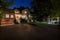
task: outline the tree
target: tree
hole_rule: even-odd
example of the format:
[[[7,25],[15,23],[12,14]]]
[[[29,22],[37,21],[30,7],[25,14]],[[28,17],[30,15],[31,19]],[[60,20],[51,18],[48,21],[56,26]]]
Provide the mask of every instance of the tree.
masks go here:
[[[6,11],[7,9],[8,11],[9,7],[13,5],[14,4],[14,0],[13,0],[10,2],[7,1],[9,0],[0,0],[2,1],[1,6],[2,4],[2,9]]]
[[[53,7],[52,16],[57,17],[58,16],[60,20],[60,0],[51,0],[51,1],[53,5]],[[59,24],[60,26],[60,21]]]
[[[45,18],[49,15],[51,15],[52,4],[50,0],[35,0],[30,4],[32,4],[32,8],[33,8],[37,16],[38,20],[43,20],[43,18]]]
[[[55,16],[60,16],[60,7],[59,3],[60,5],[60,0],[34,0],[32,3],[32,8],[33,8],[36,15],[37,15],[39,21],[39,17],[41,21],[41,17],[42,19],[48,17],[46,16],[51,16],[53,18],[57,17]]]
[[[7,1],[9,0],[0,0],[0,23],[1,25],[1,21],[3,17],[4,12],[7,11],[8,11],[9,7],[13,5],[14,1],[15,0],[13,0],[10,2]]]
[[[52,6],[53,4],[52,15],[55,16],[60,16],[60,7],[59,3],[60,5],[60,0],[51,0]]]

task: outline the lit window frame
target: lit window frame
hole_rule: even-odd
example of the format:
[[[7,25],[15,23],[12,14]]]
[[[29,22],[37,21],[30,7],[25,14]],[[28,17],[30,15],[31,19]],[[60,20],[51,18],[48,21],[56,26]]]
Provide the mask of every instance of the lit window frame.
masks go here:
[[[6,13],[5,18],[9,18],[9,16],[11,15],[7,14]]]

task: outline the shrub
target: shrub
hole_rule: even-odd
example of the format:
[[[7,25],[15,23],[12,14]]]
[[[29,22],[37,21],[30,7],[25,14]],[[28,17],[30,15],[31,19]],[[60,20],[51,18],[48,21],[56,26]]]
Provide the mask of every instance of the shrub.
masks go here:
[[[19,23],[15,20],[17,19],[14,19],[14,23],[17,24]]]
[[[21,19],[21,23],[27,23],[27,20],[23,19]]]

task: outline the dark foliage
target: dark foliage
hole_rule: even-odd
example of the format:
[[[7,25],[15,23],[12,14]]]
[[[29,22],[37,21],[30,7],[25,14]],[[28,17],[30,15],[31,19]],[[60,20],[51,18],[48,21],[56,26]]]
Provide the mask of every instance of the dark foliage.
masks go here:
[[[34,13],[36,14],[37,18],[37,20],[41,20],[39,21],[44,20],[42,19],[48,17],[51,13],[51,11],[52,7],[53,9],[52,4],[50,0],[35,0],[31,3],[32,5],[33,10],[34,8]]]
[[[14,19],[14,23],[17,24],[19,23],[15,20],[17,19]]]

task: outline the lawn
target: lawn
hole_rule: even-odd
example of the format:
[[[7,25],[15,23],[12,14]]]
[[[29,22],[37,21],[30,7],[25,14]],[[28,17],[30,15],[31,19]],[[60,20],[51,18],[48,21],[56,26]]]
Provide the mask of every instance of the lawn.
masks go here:
[[[39,22],[35,21],[37,22],[31,22],[30,24],[41,27],[49,27],[49,28],[53,27],[57,27],[59,25],[54,25],[45,23]]]

